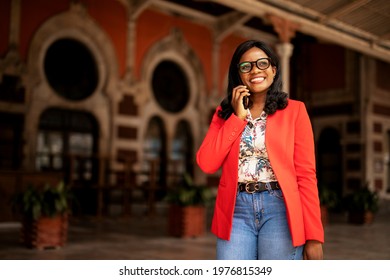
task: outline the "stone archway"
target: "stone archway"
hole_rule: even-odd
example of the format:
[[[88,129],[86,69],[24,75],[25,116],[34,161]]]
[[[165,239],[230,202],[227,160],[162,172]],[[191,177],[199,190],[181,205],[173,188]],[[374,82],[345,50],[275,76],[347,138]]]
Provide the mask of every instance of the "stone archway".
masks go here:
[[[188,133],[191,137],[191,154],[194,155],[196,144],[201,140],[196,138],[201,136],[199,135],[201,121],[199,120],[203,118],[202,111],[205,108],[199,108],[199,100],[203,94],[205,89],[205,84],[201,62],[195,53],[187,43],[179,30],[173,29],[169,36],[158,42],[150,48],[143,61],[141,73],[142,79],[139,83],[145,85],[142,89],[142,95],[139,91],[136,98],[141,109],[140,137],[139,141],[144,142],[142,135],[146,135],[145,131],[148,121],[155,115],[160,117],[166,129],[166,136],[168,163],[171,164],[171,153],[175,140],[177,128],[181,121],[188,123]],[[178,99],[176,105],[170,104],[168,105],[157,98],[171,98],[156,91],[157,86],[153,84],[153,80],[156,76],[157,70],[164,66],[169,66],[163,68],[176,73],[180,71],[182,78],[180,89],[183,99]],[[141,159],[144,158],[144,151],[140,151]],[[198,174],[192,174],[198,179]],[[169,99],[167,102],[174,101]],[[192,172],[196,173],[197,169]]]
[[[105,33],[80,5],[73,4],[69,11],[56,15],[42,24],[33,37],[29,49],[27,68],[26,89],[29,93],[28,105],[26,113],[26,121],[24,135],[25,139],[30,139],[26,145],[24,153],[26,157],[23,165],[29,169],[34,169],[34,157],[37,145],[37,132],[39,121],[39,116],[49,107],[78,110],[89,112],[96,118],[100,128],[98,153],[106,155],[111,153],[112,147],[112,133],[113,119],[111,115],[115,101],[120,93],[117,89],[119,83],[118,64],[113,45]],[[96,65],[97,79],[96,84],[88,97],[77,100],[66,99],[57,94],[48,81],[45,71],[45,59],[48,51],[53,44],[64,39],[70,39],[84,47],[91,55]]]

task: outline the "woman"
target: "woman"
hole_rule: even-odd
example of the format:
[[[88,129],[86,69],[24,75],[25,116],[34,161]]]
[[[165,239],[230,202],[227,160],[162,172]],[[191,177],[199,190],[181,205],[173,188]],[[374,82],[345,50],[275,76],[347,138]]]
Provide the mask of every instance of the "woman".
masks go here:
[[[324,236],[321,220],[315,167],[314,144],[311,123],[303,102],[288,99],[287,94],[281,91],[282,86],[279,60],[271,49],[262,42],[251,40],[242,43],[237,48],[230,63],[227,96],[216,110],[208,131],[197,153],[197,163],[205,173],[213,173],[222,168],[212,225],[212,232],[217,235],[217,259],[323,259],[322,245]],[[245,98],[248,102],[248,107],[244,106]]]

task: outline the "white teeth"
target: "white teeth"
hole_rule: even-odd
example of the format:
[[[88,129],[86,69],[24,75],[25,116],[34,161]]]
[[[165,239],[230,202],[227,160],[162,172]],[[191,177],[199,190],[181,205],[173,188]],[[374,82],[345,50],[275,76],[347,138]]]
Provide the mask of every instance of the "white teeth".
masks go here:
[[[261,82],[265,80],[265,77],[258,77],[250,80],[252,81],[250,82]]]

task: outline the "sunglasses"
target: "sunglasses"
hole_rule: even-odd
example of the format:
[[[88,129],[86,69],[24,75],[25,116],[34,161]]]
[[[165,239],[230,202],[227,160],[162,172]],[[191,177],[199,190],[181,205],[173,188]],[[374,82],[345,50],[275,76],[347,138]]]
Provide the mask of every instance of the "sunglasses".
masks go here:
[[[261,58],[255,61],[246,61],[242,62],[237,65],[240,72],[243,73],[248,73],[252,70],[253,66],[254,63],[258,69],[263,70],[267,69],[271,64],[271,59],[269,58]]]

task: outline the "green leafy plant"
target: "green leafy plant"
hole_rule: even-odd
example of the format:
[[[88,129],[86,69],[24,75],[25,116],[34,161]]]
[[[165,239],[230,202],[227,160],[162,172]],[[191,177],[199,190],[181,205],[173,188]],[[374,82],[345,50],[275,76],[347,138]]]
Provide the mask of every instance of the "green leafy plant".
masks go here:
[[[200,205],[206,205],[214,199],[213,193],[209,187],[202,185],[198,185],[194,183],[192,178],[189,174],[185,173],[183,176],[182,182],[167,194],[166,199],[169,203],[181,206]]]
[[[69,188],[61,181],[55,186],[51,186],[47,184],[42,188],[33,187],[31,185],[23,192],[16,194],[13,201],[13,205],[15,210],[23,215],[23,217],[30,219],[35,220],[42,216],[53,217],[59,214],[66,213],[69,209],[69,202],[72,197]]]
[[[375,192],[370,191],[367,187],[365,187],[347,196],[345,205],[346,205],[348,211],[359,212],[365,212],[369,211],[373,213],[376,213],[379,209],[379,199],[377,193]]]
[[[331,209],[335,208],[338,204],[339,203],[339,199],[336,192],[326,187],[320,187],[319,190],[320,205],[325,206]]]

